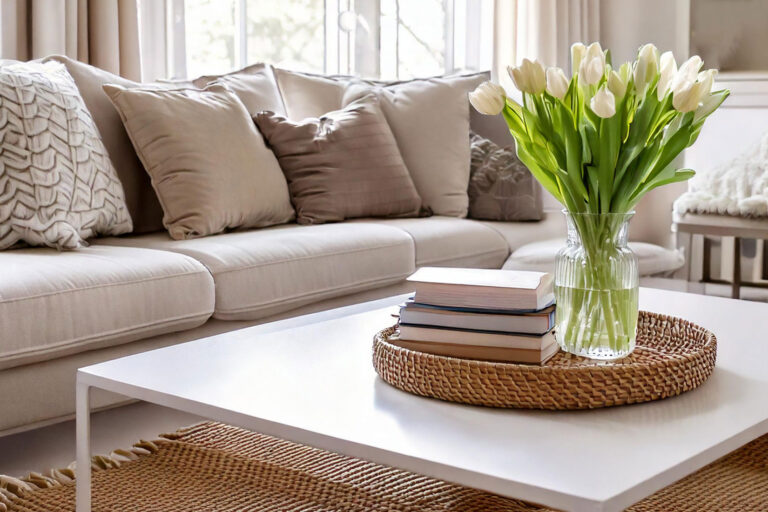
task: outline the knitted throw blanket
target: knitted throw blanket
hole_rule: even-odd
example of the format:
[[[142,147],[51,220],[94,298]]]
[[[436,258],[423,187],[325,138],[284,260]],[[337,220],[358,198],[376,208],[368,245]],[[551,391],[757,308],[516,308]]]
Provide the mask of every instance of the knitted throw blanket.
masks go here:
[[[674,208],[676,214],[692,213],[715,214],[748,217],[768,217],[768,133],[766,133],[757,144],[738,157],[708,172],[696,175],[689,183],[689,190],[675,201]]]

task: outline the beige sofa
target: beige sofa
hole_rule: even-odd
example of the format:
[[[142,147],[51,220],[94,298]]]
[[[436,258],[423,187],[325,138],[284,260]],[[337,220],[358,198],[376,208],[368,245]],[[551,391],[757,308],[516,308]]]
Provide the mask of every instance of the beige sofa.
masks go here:
[[[533,241],[558,237],[564,234],[564,222],[559,212],[549,212],[538,222],[504,223],[445,217],[397,219],[363,219],[342,223],[306,226],[292,224],[181,241],[172,240],[166,232],[92,240],[92,246],[66,253],[40,247],[0,252],[0,435],[70,418],[74,410],[74,380],[77,367],[287,317],[407,292],[405,278],[420,266],[443,266],[501,268],[512,250]],[[489,118],[472,112],[471,129],[504,145],[512,142],[500,117]],[[98,408],[123,402],[124,397],[96,393],[92,401]]]

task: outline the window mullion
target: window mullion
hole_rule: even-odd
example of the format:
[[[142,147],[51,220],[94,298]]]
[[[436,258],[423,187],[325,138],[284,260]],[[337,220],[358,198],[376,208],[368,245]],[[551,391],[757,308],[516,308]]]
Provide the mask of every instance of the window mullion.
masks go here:
[[[248,44],[247,21],[247,0],[236,0],[235,10],[236,32],[235,37],[236,59],[239,68],[243,68],[248,65]]]

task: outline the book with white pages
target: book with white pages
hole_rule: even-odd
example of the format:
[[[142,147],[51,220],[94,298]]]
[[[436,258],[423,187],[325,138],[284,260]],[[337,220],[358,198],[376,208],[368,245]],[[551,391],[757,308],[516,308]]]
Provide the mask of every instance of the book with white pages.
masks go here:
[[[552,329],[555,319],[555,306],[551,305],[539,311],[530,312],[477,310],[428,305],[409,301],[400,307],[400,322],[407,324],[464,329],[513,333],[536,334],[540,335]]]
[[[407,279],[415,288],[414,301],[419,303],[451,307],[499,310],[540,310],[551,304],[554,299],[553,279],[551,273],[526,271],[482,269],[445,268],[436,267],[422,267]]]
[[[460,345],[469,345],[489,347],[497,347],[532,350],[540,350],[545,346],[555,342],[553,330],[542,335],[516,334],[462,329],[431,327],[399,323],[399,339],[409,341],[431,342]]]

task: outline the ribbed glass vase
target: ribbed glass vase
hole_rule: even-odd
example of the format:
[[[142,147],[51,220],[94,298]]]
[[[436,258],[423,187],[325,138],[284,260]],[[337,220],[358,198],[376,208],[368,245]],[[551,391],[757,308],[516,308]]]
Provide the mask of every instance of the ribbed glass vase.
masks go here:
[[[629,221],[633,214],[603,213],[598,214],[565,212],[568,231],[567,245],[557,253],[555,264],[556,339],[563,350],[578,355],[596,359],[611,360],[623,357],[631,353],[635,346],[638,311],[638,265],[636,257],[627,244]]]

